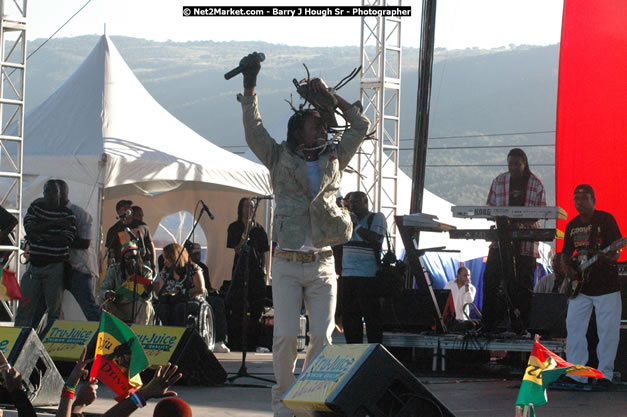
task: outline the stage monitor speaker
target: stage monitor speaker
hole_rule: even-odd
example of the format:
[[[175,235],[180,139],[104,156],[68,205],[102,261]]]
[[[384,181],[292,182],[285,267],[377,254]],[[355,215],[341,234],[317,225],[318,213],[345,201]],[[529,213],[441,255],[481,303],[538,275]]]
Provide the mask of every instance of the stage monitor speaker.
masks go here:
[[[293,411],[296,416],[320,416],[381,417],[387,416],[408,417],[455,416],[452,412],[437,398],[409,371],[380,344],[355,344],[353,345],[327,345],[301,374],[282,399],[285,405]]]
[[[55,365],[34,330],[29,328],[0,327],[0,347],[7,357],[7,361],[22,375],[27,395],[33,406],[55,406],[59,404],[60,395],[64,382]],[[11,403],[8,392],[0,390],[0,402]]]
[[[553,293],[533,293],[532,296],[528,330],[532,333],[536,333],[546,337],[566,337],[566,322],[567,304],[568,300],[565,294]]]
[[[390,298],[385,298],[383,302],[382,311],[383,331],[417,331],[430,330],[435,327],[439,327],[437,316],[431,294],[427,291],[423,291],[412,289],[405,289],[400,295]],[[450,290],[439,289],[434,291],[440,312],[443,315],[450,297]]]
[[[170,362],[179,366],[179,370],[183,373],[183,382],[192,385],[219,385],[225,382],[227,375],[226,371],[219,362],[213,353],[208,348],[205,342],[197,331],[191,328],[186,328],[171,356]],[[165,326],[152,326],[158,328],[162,331]]]
[[[227,374],[225,370],[211,351],[196,329],[172,326],[158,326],[134,325],[130,327],[138,338],[150,362],[152,368],[163,366],[170,362],[179,366],[179,370],[183,373],[183,382],[192,385],[217,385],[225,382]]]

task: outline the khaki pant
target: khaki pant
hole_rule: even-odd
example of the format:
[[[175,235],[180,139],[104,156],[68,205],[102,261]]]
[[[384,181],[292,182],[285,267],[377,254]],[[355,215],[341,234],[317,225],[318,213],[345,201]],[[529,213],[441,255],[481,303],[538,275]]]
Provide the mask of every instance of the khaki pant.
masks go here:
[[[297,338],[299,333],[301,307],[304,300],[309,320],[310,341],[303,368],[303,370],[318,353],[324,345],[331,344],[331,338],[334,327],[334,318],[336,302],[337,284],[333,257],[329,256],[311,263],[305,263],[277,258],[273,259],[273,274],[272,287],[274,311],[273,350],[273,366],[277,384],[272,387],[272,407],[275,417],[293,416],[293,414],[280,400],[295,380],[294,372],[297,358]]]
[[[105,301],[102,306],[103,310],[108,312],[125,322],[130,323],[132,320],[132,303],[116,303],[109,301]],[[153,307],[151,302],[146,300],[137,300],[135,305],[136,307],[135,324],[146,325],[152,324],[154,313]]]

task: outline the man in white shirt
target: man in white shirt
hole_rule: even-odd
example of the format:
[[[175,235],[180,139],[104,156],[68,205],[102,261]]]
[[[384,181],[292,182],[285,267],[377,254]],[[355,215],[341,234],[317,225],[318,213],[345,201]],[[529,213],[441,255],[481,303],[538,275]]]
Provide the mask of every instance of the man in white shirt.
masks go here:
[[[553,259],[551,261],[552,273],[544,276],[539,280],[534,288],[534,293],[560,293],[565,294],[569,283],[568,277],[566,276],[568,271],[567,264],[567,257],[561,252],[554,255]]]
[[[473,302],[476,294],[476,288],[471,282],[471,273],[469,269],[462,266],[457,271],[456,279],[447,283],[444,288],[451,290],[451,295],[454,302],[456,320],[470,320],[470,310],[468,304]]]

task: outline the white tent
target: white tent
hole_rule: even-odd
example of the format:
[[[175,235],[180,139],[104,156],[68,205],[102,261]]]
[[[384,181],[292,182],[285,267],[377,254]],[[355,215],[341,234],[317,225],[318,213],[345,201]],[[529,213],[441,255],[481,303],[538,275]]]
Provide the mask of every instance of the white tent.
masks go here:
[[[90,212],[94,218],[95,236],[101,236],[115,221],[115,203],[121,199],[129,199],[144,209],[145,221],[153,232],[165,216],[183,210],[193,213],[199,199],[204,200],[215,215],[215,222],[204,216],[199,225],[208,239],[207,261],[214,287],[230,276],[233,252],[226,249],[226,226],[236,219],[237,202],[242,196],[270,193],[271,188],[266,168],[217,147],[193,131],[162,108],[142,86],[107,36],[103,36],[90,54],[70,78],[44,102],[26,116],[24,136],[24,165],[23,208],[42,194],[43,183],[50,178],[64,178],[70,186],[70,199]],[[97,262],[94,242],[91,262]]]

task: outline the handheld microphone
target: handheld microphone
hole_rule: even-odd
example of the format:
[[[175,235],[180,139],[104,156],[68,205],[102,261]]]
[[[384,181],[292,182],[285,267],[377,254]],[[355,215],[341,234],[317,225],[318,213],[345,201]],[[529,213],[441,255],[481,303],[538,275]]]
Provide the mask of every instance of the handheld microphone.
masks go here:
[[[203,208],[209,216],[211,220],[214,220],[214,216],[213,214],[203,200],[199,200],[203,207]]]
[[[259,200],[270,200],[274,199],[274,195],[267,195],[263,196],[257,196],[252,199]]]
[[[125,230],[131,238],[132,240],[139,241],[139,238],[133,233],[129,227],[126,227]]]
[[[228,80],[241,73],[246,67],[247,66],[243,66],[239,65],[239,66],[224,74],[224,79]],[[258,59],[259,63],[264,61],[265,59],[265,54],[261,52],[257,53],[256,51],[254,54]]]

